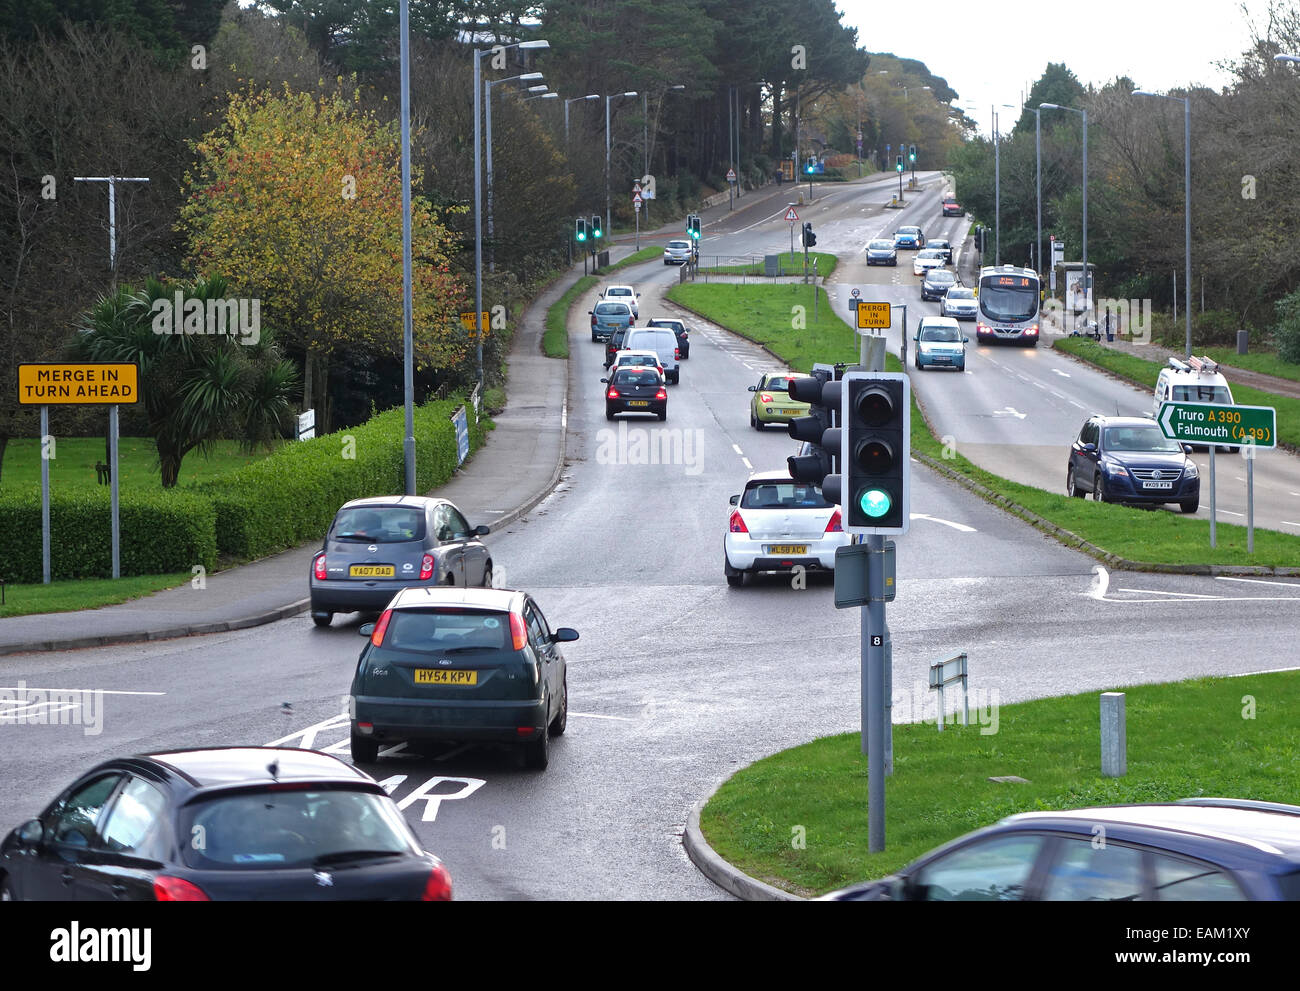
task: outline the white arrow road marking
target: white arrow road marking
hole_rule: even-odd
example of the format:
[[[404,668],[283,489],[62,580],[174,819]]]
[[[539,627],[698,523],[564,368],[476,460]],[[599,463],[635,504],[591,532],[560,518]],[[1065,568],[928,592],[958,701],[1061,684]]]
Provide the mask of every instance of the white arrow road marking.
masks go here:
[[[1105,598],[1109,582],[1109,574],[1106,568],[1100,565],[1093,566],[1093,582],[1087,594],[1097,599],[1101,600]]]
[[[290,734],[264,745],[270,747],[284,746],[295,740],[301,741],[294,746],[299,749],[314,749],[315,738],[321,731],[338,728],[349,725],[349,716],[347,712],[343,712],[306,728]]]
[[[923,514],[910,513],[910,519],[922,519],[942,524],[948,526],[961,532],[977,532],[975,528],[959,523]]]
[[[1057,374],[1063,377],[1071,377],[1070,373],[1066,373],[1059,369],[1053,368],[1052,371]]]
[[[417,789],[397,803],[400,810],[404,811],[417,801],[426,801],[426,806],[422,816],[422,822],[434,822],[440,805],[443,801],[464,799],[486,784],[486,780],[456,776],[435,776],[426,780]],[[458,783],[462,786],[457,792],[433,794],[432,790],[442,784],[450,782]]]
[[[1271,580],[1243,578],[1224,576],[1216,576],[1217,580],[1262,584],[1271,586],[1300,587],[1300,583]]]
[[[1014,416],[1022,420],[1026,417],[1027,414],[1019,412],[1013,408],[1008,406],[1001,410],[994,410],[992,415],[997,416]]]

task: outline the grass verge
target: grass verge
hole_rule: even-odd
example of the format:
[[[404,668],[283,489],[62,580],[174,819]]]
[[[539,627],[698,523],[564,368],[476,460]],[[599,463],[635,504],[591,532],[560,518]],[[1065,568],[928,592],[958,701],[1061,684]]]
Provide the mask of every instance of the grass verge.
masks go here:
[[[1094,341],[1075,338],[1059,338],[1054,343],[1054,347],[1132,382],[1141,388],[1153,390],[1162,364],[1115,351]],[[1293,449],[1300,448],[1300,399],[1277,395],[1234,383],[1232,390],[1234,399],[1241,405],[1272,406],[1276,409],[1278,442]]]
[[[600,270],[604,276],[621,270],[625,268],[651,260],[662,259],[664,248],[660,245],[653,245],[638,250],[631,255]]]
[[[994,693],[986,707],[972,707],[970,726],[937,731],[932,722],[894,726],[895,774],[886,781],[886,850],[874,855],[867,851],[867,762],[857,733],[826,737],[758,761],[729,779],[703,809],[700,826],[718,854],[750,875],[800,894],[820,894],[853,882],[885,876],[942,843],[1017,812],[1125,803],[1170,801],[1192,796],[1233,795],[1292,803],[1300,783],[1300,672],[1286,672],[1126,687],[1128,775],[1104,779],[1099,772],[1098,692],[1000,706]],[[990,776],[1025,777],[1027,784],[991,782]],[[801,826],[806,848],[791,843]],[[1252,696],[1248,718],[1242,697]]]
[[[546,356],[552,358],[567,358],[569,354],[568,343],[567,321],[569,310],[577,299],[600,281],[594,276],[587,275],[582,277],[559,298],[547,311],[543,341],[543,351]]]
[[[944,445],[931,432],[913,399],[912,449],[935,459],[944,466],[1105,552],[1130,562],[1155,565],[1261,566],[1290,570],[1300,569],[1300,537],[1257,527],[1254,554],[1247,551],[1247,527],[1219,521],[1216,548],[1209,547],[1209,521],[1158,510],[1135,508],[1064,496],[1065,451],[1062,455],[1061,494],[1017,483],[985,471]],[[669,299],[765,347],[792,368],[808,372],[814,362],[858,362],[855,332],[822,301],[816,322],[809,305],[806,313],[807,327],[792,327],[792,306],[810,303],[810,286],[757,286],[688,284],[672,288]],[[1137,362],[1135,375],[1145,375],[1152,363],[1104,349],[1089,341],[1084,343],[1120,363]],[[902,371],[896,356],[887,354],[886,370]],[[984,497],[1016,515],[1027,518],[1000,499]],[[1051,534],[1070,546],[1077,542]],[[1284,414],[1279,405],[1279,434]]]
[[[48,585],[36,584],[6,585],[4,595],[4,604],[0,606],[0,618],[35,614],[86,610],[117,604],[184,583],[193,577],[189,571],[172,574],[135,576],[116,579],[90,579],[53,582]]]
[[[1226,365],[1294,381],[1300,382],[1300,364],[1285,361],[1278,356],[1276,352],[1259,351],[1241,355],[1237,354],[1234,348],[1199,348],[1196,352],[1200,355],[1207,355],[1216,361]]]

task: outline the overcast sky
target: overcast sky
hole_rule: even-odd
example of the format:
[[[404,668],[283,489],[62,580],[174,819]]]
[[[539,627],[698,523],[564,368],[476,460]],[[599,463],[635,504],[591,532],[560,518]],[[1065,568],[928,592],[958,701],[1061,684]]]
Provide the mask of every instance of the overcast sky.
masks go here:
[[[1056,4],[937,0],[881,3],[876,0],[836,0],[846,25],[858,28],[858,44],[867,50],[922,60],[934,74],[945,78],[986,135],[991,129],[991,105],[1008,103],[1019,107],[1024,90],[1041,76],[1048,62],[1064,62],[1084,84],[1101,85],[1125,74],[1142,88],[1160,91],[1188,84],[1222,86],[1230,79],[1214,63],[1237,57],[1249,47],[1251,35],[1238,0],[1090,0]],[[1261,31],[1264,0],[1248,0],[1246,6]],[[1018,109],[999,109],[1004,134],[1019,115]]]

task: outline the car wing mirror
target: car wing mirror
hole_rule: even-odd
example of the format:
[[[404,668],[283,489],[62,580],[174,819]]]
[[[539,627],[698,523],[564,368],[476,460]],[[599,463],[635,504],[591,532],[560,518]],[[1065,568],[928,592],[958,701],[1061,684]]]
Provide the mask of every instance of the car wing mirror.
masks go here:
[[[483,536],[490,534],[490,527],[486,525],[479,525],[474,528],[473,533],[474,535]]]
[[[1081,447],[1083,451],[1091,453],[1096,452],[1097,448],[1096,444],[1090,442],[1085,444]]]
[[[375,627],[375,623],[365,623],[358,628],[358,635],[362,636],[369,637],[373,634]]]
[[[736,494],[731,496],[729,501],[731,505],[738,505],[740,498],[740,494]]]
[[[1188,444],[1183,444],[1182,446],[1185,454],[1190,455],[1193,451],[1192,445]]]
[[[576,629],[565,627],[560,627],[553,632],[551,638],[553,642],[560,643],[577,641],[580,635]]]
[[[40,844],[44,835],[44,829],[39,819],[32,819],[23,823],[16,831],[17,839],[26,846],[36,846]]]
[[[749,392],[756,392],[758,388],[757,386],[749,386],[748,389]]]
[[[602,378],[600,379],[601,383],[608,383],[610,379],[606,378]]]
[[[962,339],[963,344],[964,343],[969,343],[970,339],[969,338],[964,336]]]

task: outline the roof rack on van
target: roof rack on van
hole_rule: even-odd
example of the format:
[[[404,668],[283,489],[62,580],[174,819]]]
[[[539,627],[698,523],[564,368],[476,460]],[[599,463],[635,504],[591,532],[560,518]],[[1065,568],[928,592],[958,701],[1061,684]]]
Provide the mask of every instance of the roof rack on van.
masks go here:
[[[1218,373],[1220,365],[1207,356],[1201,357],[1190,356],[1185,362],[1174,357],[1168,358],[1168,366],[1182,372],[1195,372],[1201,375],[1213,375]]]

